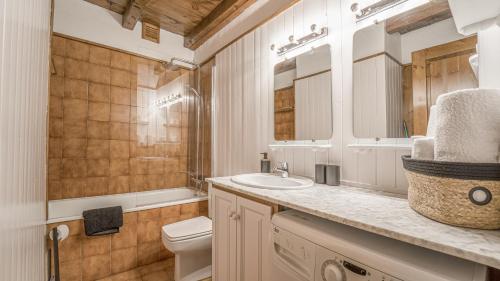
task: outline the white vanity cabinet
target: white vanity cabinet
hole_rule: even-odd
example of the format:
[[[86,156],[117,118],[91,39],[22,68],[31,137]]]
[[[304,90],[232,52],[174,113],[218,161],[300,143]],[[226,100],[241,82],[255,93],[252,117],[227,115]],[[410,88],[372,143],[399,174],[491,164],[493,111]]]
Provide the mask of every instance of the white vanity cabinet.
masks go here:
[[[256,202],[222,190],[212,187],[210,196],[211,202],[211,212],[213,228],[212,231],[212,277],[214,281],[270,281],[270,277],[271,262],[270,258],[271,240],[271,218],[273,209],[271,206]]]

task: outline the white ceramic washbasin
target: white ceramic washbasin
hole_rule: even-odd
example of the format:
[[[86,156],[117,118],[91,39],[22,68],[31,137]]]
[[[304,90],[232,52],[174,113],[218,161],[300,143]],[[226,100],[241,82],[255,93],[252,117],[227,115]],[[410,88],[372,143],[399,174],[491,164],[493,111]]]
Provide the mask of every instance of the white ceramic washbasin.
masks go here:
[[[230,179],[235,183],[251,187],[259,188],[264,189],[284,189],[288,190],[293,189],[302,189],[310,187],[314,185],[313,181],[310,179],[296,176],[284,178],[273,174],[257,173],[251,174],[243,174],[234,176]]]

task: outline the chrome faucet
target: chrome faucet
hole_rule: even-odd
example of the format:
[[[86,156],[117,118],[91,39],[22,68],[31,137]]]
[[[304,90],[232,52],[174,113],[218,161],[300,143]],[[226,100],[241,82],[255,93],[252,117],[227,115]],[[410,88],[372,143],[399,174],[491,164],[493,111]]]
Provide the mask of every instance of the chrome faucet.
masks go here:
[[[278,164],[273,170],[274,173],[280,173],[281,177],[283,178],[287,178],[289,176],[288,169],[288,164],[285,160],[284,162],[279,162]]]

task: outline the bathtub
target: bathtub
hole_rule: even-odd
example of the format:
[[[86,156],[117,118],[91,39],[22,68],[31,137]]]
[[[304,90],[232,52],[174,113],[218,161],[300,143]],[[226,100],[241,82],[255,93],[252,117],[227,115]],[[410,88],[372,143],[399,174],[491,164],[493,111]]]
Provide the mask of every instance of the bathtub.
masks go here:
[[[48,201],[48,218],[47,223],[54,223],[82,219],[82,212],[89,209],[100,208],[121,205],[124,212],[131,212],[163,207],[174,205],[183,204],[206,200],[209,198],[206,193],[197,195],[195,190],[184,187],[173,188],[150,191],[128,193],[100,196],[54,200]]]

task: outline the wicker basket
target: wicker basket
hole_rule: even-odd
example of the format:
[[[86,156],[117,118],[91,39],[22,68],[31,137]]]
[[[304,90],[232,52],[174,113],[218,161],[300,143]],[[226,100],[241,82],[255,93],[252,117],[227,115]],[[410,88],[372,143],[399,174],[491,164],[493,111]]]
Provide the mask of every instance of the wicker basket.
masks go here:
[[[481,229],[500,229],[500,164],[492,163],[485,164],[481,163],[459,163],[412,159],[408,156],[402,156],[403,163],[409,183],[408,200],[411,208],[423,215],[434,220],[451,225]]]

